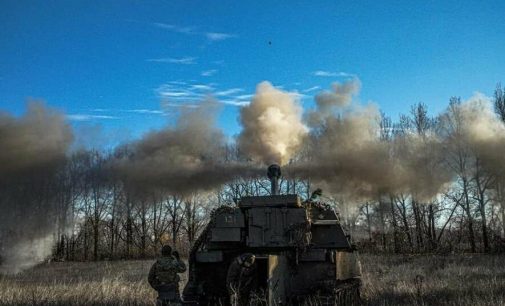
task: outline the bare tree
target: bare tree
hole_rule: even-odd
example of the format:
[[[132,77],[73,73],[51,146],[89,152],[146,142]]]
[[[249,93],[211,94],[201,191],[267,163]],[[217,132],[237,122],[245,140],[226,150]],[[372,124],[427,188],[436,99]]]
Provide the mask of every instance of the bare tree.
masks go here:
[[[494,93],[494,103],[495,111],[499,116],[504,123],[505,121],[505,95],[503,90],[501,86],[501,84],[497,84],[497,86]]]
[[[497,200],[500,203],[501,209],[502,237],[505,238],[505,179],[502,175],[496,178],[496,182]],[[494,101],[495,111],[503,122],[505,123],[505,96],[504,91],[501,84],[497,84],[494,94]]]
[[[484,247],[484,251],[487,252],[490,250],[487,221],[487,214],[486,209],[487,205],[491,199],[488,195],[488,193],[494,184],[493,180],[494,180],[493,176],[486,172],[482,166],[481,160],[477,157],[475,160],[474,170],[475,169],[474,175],[475,187],[473,194],[474,199],[478,202],[478,208],[481,216],[482,238]]]
[[[462,136],[462,128],[465,123],[463,120],[459,106],[461,102],[460,98],[451,98],[448,111],[441,120],[441,127],[443,132],[449,140],[447,143],[447,162],[449,166],[457,176],[456,184],[459,184],[463,199],[460,204],[466,216],[467,220],[468,232],[471,251],[476,253],[476,248],[474,228],[474,223],[473,204],[470,193],[471,187],[470,161],[472,157],[470,149]]]

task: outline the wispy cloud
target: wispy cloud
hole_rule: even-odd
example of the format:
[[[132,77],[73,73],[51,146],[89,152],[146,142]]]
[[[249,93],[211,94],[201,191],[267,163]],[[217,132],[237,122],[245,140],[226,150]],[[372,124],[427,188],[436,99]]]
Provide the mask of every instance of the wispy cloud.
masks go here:
[[[167,99],[171,101],[175,101],[180,100],[191,101],[200,100],[206,95],[199,88],[197,85],[196,89],[193,84],[178,84],[170,82],[160,86],[155,90],[159,96],[163,99]]]
[[[167,30],[174,32],[185,34],[195,34],[195,33],[192,27],[183,27],[171,24],[161,23],[155,22],[157,23],[153,23],[154,26]]]
[[[216,69],[209,69],[211,70],[206,70],[201,72],[201,76],[208,77],[212,76],[218,72],[218,70]]]
[[[193,94],[189,92],[187,92],[181,91],[183,92],[177,91],[173,91],[165,86],[162,86],[162,89],[159,89],[158,92],[160,95],[160,96],[168,98],[189,97],[193,96]]]
[[[154,114],[161,115],[165,113],[161,110],[143,109],[134,109],[130,110],[124,110],[127,112],[141,114]]]
[[[206,37],[210,41],[221,41],[232,38],[237,37],[237,35],[228,33],[220,32],[202,32],[196,31],[196,29],[192,27],[163,23],[160,22],[156,22],[151,24],[154,26],[166,30],[177,33],[192,35],[198,35]]]
[[[250,101],[231,100],[219,100],[219,102],[225,104],[229,105],[242,107],[250,104]]]
[[[96,108],[91,110],[92,112],[107,113],[117,114],[118,113],[131,113],[145,115],[162,115],[164,114],[163,110],[155,109],[108,109]],[[89,120],[94,119],[118,119],[118,117],[113,116],[109,115],[84,115],[78,114],[73,116],[74,120],[85,119]],[[89,116],[94,116],[90,118]]]
[[[193,84],[195,85],[190,85],[190,89],[193,90],[205,91],[207,92],[215,90],[212,84],[205,85],[207,84]]]
[[[224,98],[219,100],[219,102],[229,105],[241,107],[248,105],[249,105],[251,100],[254,95],[252,94],[245,94],[237,95],[237,93],[245,91],[243,89],[239,88],[231,88],[233,89],[226,90],[216,93],[216,95],[220,94],[222,96],[226,98]]]
[[[231,88],[226,90],[218,91],[214,94],[217,96],[227,96],[234,95],[236,94],[244,91],[244,89],[240,88]]]
[[[198,104],[179,103],[175,103],[163,102],[162,105],[163,108],[197,108],[201,106]]]
[[[314,76],[323,77],[355,77],[355,75],[353,74],[348,73],[344,72],[333,72],[321,70],[316,70],[318,71],[314,71],[313,74]]]
[[[171,81],[160,86],[155,90],[161,99],[165,100],[164,106],[177,107],[186,107],[193,108],[207,97],[216,97],[216,102],[228,105],[239,106],[247,105],[253,94],[238,94],[244,92],[244,89],[240,88],[235,88],[223,89],[217,88],[217,84],[214,83],[202,84],[195,81],[182,82],[178,81]]]
[[[303,90],[304,93],[308,93],[313,91],[318,90],[322,87],[319,86],[314,86]]]
[[[99,115],[81,114],[70,114],[66,115],[66,117],[68,120],[75,121],[86,121],[98,119],[119,119],[119,117],[106,115]]]
[[[239,95],[234,98],[236,98],[240,100],[250,100],[253,96],[253,94],[245,94],[243,95]]]
[[[173,108],[194,108],[199,107],[200,103],[206,99],[214,97],[216,102],[226,105],[238,107],[242,107],[250,104],[251,99],[255,96],[253,93],[248,92],[243,88],[238,87],[228,88],[220,88],[219,84],[213,83],[200,83],[196,80],[189,80],[185,81],[170,81],[160,86],[154,90],[162,100],[162,108],[167,112],[166,108],[170,107]],[[289,90],[288,92],[293,98],[301,100],[311,97],[306,94],[306,90],[299,92],[296,90]],[[316,86],[307,89],[309,92],[320,88]]]
[[[184,81],[170,81],[167,83],[177,85],[185,85],[188,83]]]
[[[196,64],[196,57],[189,57],[175,58],[167,57],[169,58],[164,58],[148,59],[145,61],[152,62],[165,63],[180,64],[187,65]]]
[[[206,32],[205,35],[209,41],[220,41],[236,37],[236,35],[227,33],[213,32]]]

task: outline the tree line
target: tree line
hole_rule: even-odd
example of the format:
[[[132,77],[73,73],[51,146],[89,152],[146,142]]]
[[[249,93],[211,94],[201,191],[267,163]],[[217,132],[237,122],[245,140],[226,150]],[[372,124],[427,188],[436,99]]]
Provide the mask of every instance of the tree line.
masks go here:
[[[242,196],[270,194],[270,182],[265,178],[239,179],[221,186],[218,190],[181,195],[166,191],[161,188],[137,190],[109,172],[110,161],[129,153],[127,147],[120,147],[111,151],[83,150],[74,151],[56,171],[43,180],[22,182],[29,187],[15,191],[0,189],[4,193],[21,193],[26,197],[36,197],[41,210],[50,205],[52,210],[51,221],[55,228],[54,235],[53,258],[59,260],[92,260],[146,258],[155,256],[163,244],[172,244],[186,254],[209,220],[212,210],[222,205],[235,205]],[[323,192],[321,200],[333,206],[339,213],[342,222],[361,251],[405,253],[440,252],[501,252],[505,250],[505,179],[498,173],[487,171],[478,155],[463,143],[454,142],[442,163],[456,174],[443,192],[434,198],[425,200],[412,194],[394,194],[387,192],[380,192],[375,199],[369,199],[356,203],[338,195]],[[444,125],[438,120],[429,116],[427,106],[422,103],[413,105],[409,114],[401,115],[396,123],[384,113],[380,123],[381,141],[388,142],[406,133],[416,133],[422,137],[432,132],[441,133],[448,128],[456,130],[466,124],[457,115],[455,107],[462,102],[458,97],[449,100],[448,117]],[[304,200],[309,199],[317,184],[308,180],[283,178],[280,183],[281,193],[298,193]],[[505,123],[505,96],[502,88],[498,86],[494,95],[495,113]],[[239,153],[235,145],[229,145],[226,152],[231,160],[238,158]],[[19,196],[15,200],[22,206],[23,197]],[[34,220],[38,211],[30,211],[28,215],[35,214]],[[28,218],[26,222],[34,221]]]

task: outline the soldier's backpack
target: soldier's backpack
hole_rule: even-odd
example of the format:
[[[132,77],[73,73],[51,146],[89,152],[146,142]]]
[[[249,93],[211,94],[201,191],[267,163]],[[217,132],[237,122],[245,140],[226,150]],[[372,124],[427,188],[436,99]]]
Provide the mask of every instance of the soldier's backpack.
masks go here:
[[[160,283],[165,284],[179,283],[180,278],[177,273],[175,264],[177,264],[173,258],[167,257],[162,258],[158,259],[155,265],[156,277]]]

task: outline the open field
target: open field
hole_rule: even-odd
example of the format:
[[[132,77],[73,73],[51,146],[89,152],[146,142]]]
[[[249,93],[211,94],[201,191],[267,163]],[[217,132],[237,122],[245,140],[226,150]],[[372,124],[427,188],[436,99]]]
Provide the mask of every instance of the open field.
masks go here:
[[[362,256],[364,285],[362,295],[367,305],[490,305],[505,305],[505,256],[489,255],[463,255],[441,256],[392,256],[386,257],[371,255]]]
[[[365,305],[505,305],[505,256],[489,255],[411,256],[396,256],[362,255],[364,285],[362,293]],[[147,283],[146,276],[152,261],[124,261],[118,262],[58,263],[43,264],[33,269],[14,276],[0,276],[0,305],[154,305],[155,293]]]
[[[4,276],[0,278],[0,305],[140,305],[154,305],[155,293],[149,286],[147,282],[147,273],[153,261],[119,261],[117,262],[58,262],[40,265],[33,269],[14,276]]]

